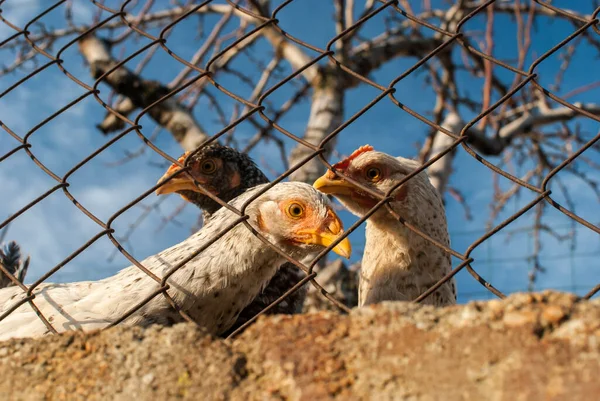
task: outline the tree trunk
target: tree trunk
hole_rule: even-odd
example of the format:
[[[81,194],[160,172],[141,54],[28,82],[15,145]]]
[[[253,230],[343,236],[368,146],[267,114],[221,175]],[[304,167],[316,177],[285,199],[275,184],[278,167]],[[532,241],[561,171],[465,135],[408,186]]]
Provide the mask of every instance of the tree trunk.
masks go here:
[[[433,185],[443,197],[452,171],[452,165],[455,155],[454,149],[429,167],[427,171]],[[429,160],[448,148],[455,140],[455,139],[438,130],[433,140],[432,148],[429,155]],[[459,116],[454,112],[449,112],[442,123],[442,127],[455,134],[458,134],[462,128],[463,123]]]
[[[322,70],[313,87],[313,96],[308,124],[303,139],[312,144],[317,145],[328,135],[342,124],[344,111],[343,105],[344,101],[344,91],[341,80],[335,73],[338,71]],[[290,180],[301,181],[312,184],[326,169],[321,161],[315,157],[290,176]],[[290,152],[289,161],[290,166],[293,166],[312,153],[313,150],[301,144],[297,144],[295,148]],[[326,151],[324,155],[327,159],[337,140],[335,137],[325,145]]]

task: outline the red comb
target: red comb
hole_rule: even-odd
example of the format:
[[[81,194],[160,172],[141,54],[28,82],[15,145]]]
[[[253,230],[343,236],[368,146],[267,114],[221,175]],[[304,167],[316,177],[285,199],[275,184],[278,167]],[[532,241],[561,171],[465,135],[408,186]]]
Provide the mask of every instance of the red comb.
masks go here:
[[[333,168],[341,170],[345,170],[349,165],[351,161],[360,155],[367,152],[375,150],[372,146],[368,145],[364,145],[355,150],[352,154],[345,159],[333,165]]]
[[[176,170],[180,169],[179,165],[178,165],[175,163],[174,163],[168,168],[167,173],[171,173],[175,171]],[[178,162],[182,164],[183,164],[185,159],[190,152],[191,151],[187,151],[181,156],[177,159]]]

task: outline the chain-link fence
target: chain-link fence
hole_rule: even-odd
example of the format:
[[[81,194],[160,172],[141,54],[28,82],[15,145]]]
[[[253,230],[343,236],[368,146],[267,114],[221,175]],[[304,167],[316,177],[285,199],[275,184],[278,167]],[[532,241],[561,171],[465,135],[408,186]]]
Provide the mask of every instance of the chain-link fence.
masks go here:
[[[24,285],[1,264],[0,269],[27,295],[0,315],[0,321],[25,304],[34,309],[49,331],[58,332],[36,306],[36,289],[76,257],[104,236],[134,265],[149,275],[158,285],[149,298],[142,299],[111,326],[120,323],[156,297],[165,296],[176,309],[177,303],[169,297],[167,279],[185,264],[181,262],[163,277],[157,277],[125,250],[115,234],[113,224],[116,219],[155,191],[159,185],[150,188],[105,220],[94,215],[70,192],[70,177],[102,152],[124,138],[136,134],[150,150],[183,168],[172,176],[189,173],[189,159],[205,145],[222,140],[240,123],[259,117],[271,128],[295,142],[303,149],[287,170],[251,199],[246,205],[279,182],[298,173],[307,165],[318,160],[320,172],[333,166],[328,160],[336,138],[344,135],[349,126],[379,102],[393,102],[400,113],[406,112],[440,134],[446,144],[443,149],[436,148],[419,169],[408,175],[383,196],[349,177],[343,177],[368,194],[380,200],[372,210],[345,231],[348,236],[378,209],[384,208],[409,229],[436,245],[460,261],[449,274],[414,300],[420,302],[463,269],[489,291],[499,297],[505,296],[472,267],[474,250],[531,209],[544,202],[599,235],[600,228],[557,202],[549,189],[549,181],[600,139],[600,134],[593,137],[544,175],[540,185],[535,185],[490,162],[478,152],[477,126],[494,112],[507,107],[524,87],[532,88],[542,100],[546,98],[565,107],[570,117],[579,116],[598,122],[600,118],[594,110],[565,101],[539,83],[537,70],[541,63],[582,36],[600,33],[597,26],[600,7],[585,17],[543,1],[509,3],[492,0],[481,2],[457,2],[437,24],[420,14],[413,13],[407,1],[368,2],[363,14],[355,20],[347,17],[324,48],[318,48],[287,32],[285,26],[280,26],[278,14],[299,0],[286,0],[267,12],[266,2],[214,2],[209,0],[198,4],[184,4],[154,15],[143,9],[134,17],[127,10],[138,2],[125,0],[119,8],[110,8],[101,1],[90,2],[104,16],[91,26],[66,28],[54,37],[72,35],[67,44],[54,53],[30,29],[56,8],[69,7],[70,1],[57,1],[23,26],[17,26],[0,14],[1,22],[12,29],[12,34],[0,43],[0,49],[12,47],[19,41],[21,62],[41,55],[47,60],[0,93],[0,100],[46,69],[58,69],[84,90],[83,94],[23,134],[0,122],[3,131],[20,143],[0,156],[2,162],[23,151],[46,174],[55,181],[55,185],[0,223],[2,229],[54,193],[61,192],[88,218],[98,225],[100,231],[62,261],[50,269],[32,284]],[[456,152],[463,152],[497,174],[536,195],[534,199],[480,237],[461,253],[436,241],[398,215],[390,206],[391,193],[417,174]],[[478,59],[482,71],[493,65],[515,74],[514,86],[505,87],[501,97],[495,102],[488,100],[485,108],[469,121],[451,129],[436,118],[427,118],[406,106],[396,97],[396,86],[432,59],[448,59],[448,50],[455,47]],[[280,88],[300,76],[324,72],[323,64],[342,77],[348,86],[365,85],[379,92],[366,106],[332,128],[316,142],[311,138],[299,136],[278,125],[279,114],[269,113],[268,101]],[[497,7],[496,12],[511,5],[517,12],[528,13],[535,7],[536,12],[559,16],[573,23],[573,33],[531,62],[528,67],[516,67],[476,48],[463,32],[464,25],[474,17]],[[30,140],[36,131],[88,97],[93,97],[108,113],[103,123],[120,128],[117,134],[62,175],[53,171],[40,161]],[[358,28],[383,12],[395,13],[414,29],[426,31],[427,35],[412,37],[424,55],[419,54],[419,60],[387,85],[382,85],[370,79],[365,65],[348,62],[340,44],[355,34]],[[176,97],[198,85],[209,86],[239,103],[243,111],[212,135],[204,134],[193,121],[176,127],[163,124],[186,149],[185,137],[191,138],[195,149],[181,163],[164,152],[142,128],[139,120],[148,115],[160,123],[163,113],[177,113]],[[259,36],[267,38],[276,49],[277,57],[292,59],[293,72],[268,88],[263,85],[252,98],[245,98],[219,84],[214,71],[225,64],[232,54]],[[177,55],[167,37],[176,25],[196,15],[217,11],[229,17],[234,16],[251,26],[222,48],[200,67],[197,58],[190,61]],[[164,86],[134,99],[131,94],[137,90],[144,93],[144,83],[132,72],[122,70],[126,63],[144,53],[162,51],[186,67],[193,78],[179,80],[171,87]],[[97,31],[111,26],[128,28],[122,36],[133,34],[146,38],[149,42],[116,61],[101,49],[106,44],[96,38]],[[271,306],[277,304],[309,282],[318,289],[320,294],[344,310],[349,309],[315,282],[317,262],[336,244],[332,244],[308,265],[285,256],[291,262],[306,272],[306,276]],[[61,56],[67,51],[77,46],[90,65],[96,82],[89,86],[70,73]],[[123,102],[116,106],[100,95],[100,84],[108,84],[142,110],[133,117],[127,117],[131,110]],[[239,217],[227,230],[241,224],[250,227],[245,209],[236,210],[219,199],[219,203],[233,210]],[[159,35],[151,35],[145,27],[169,17],[169,22],[162,25]],[[323,84],[321,74],[321,84],[315,84],[316,77],[298,90],[302,94]],[[128,92],[119,79],[128,74],[134,89]],[[598,283],[582,298],[590,298],[600,290]],[[305,50],[304,56],[293,55],[298,49]],[[490,74],[489,86],[497,86]],[[260,237],[271,248],[277,247]],[[92,56],[92,48],[101,50]]]

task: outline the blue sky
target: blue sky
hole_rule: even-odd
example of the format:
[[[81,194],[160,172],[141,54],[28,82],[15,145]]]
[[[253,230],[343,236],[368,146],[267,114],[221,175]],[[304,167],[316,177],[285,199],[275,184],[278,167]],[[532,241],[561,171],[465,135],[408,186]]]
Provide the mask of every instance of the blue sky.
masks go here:
[[[104,221],[155,183],[164,171],[164,159],[149,149],[141,156],[127,163],[114,166],[129,151],[136,151],[143,143],[132,132],[71,175],[69,190],[82,205]],[[79,211],[60,190],[13,221],[7,238],[17,240],[33,259],[27,282],[35,280],[99,232],[100,227]],[[31,136],[32,152],[49,168],[60,176],[111,138],[100,134],[95,127],[104,116],[104,110],[91,95],[39,129]],[[0,120],[22,137],[41,121],[85,92],[52,65],[0,99]],[[536,289],[551,288],[584,293],[600,280],[600,243],[598,235],[584,227],[577,227],[576,243],[543,235],[543,265],[548,270],[538,278]],[[337,149],[343,155],[366,143],[395,155],[414,157],[429,128],[384,99],[340,134]],[[528,212],[499,235],[488,240],[473,252],[473,267],[500,290],[508,293],[526,289],[533,243],[530,231],[517,229],[531,226],[534,214]],[[493,193],[492,172],[460,149],[455,162],[451,185],[459,189],[467,200],[474,218],[467,220],[461,206],[447,196],[447,214],[453,249],[462,252],[486,231]],[[135,231],[126,247],[139,260],[187,238],[198,213],[189,206],[172,222],[161,228],[161,218],[174,212],[182,203],[177,196],[164,199],[155,211]],[[28,158],[24,151],[19,151],[0,164],[0,177],[4,190],[0,202],[0,213],[4,219],[56,184]],[[329,3],[316,0],[297,0],[285,8],[278,17],[285,31],[323,49],[335,32],[331,19],[333,8]],[[96,279],[108,276],[130,264],[104,236],[53,276],[52,281],[70,281]],[[578,45],[561,87],[555,92],[560,95],[595,81],[593,72],[598,70],[598,52],[584,42]],[[433,90],[424,82],[425,68],[396,85],[398,100],[428,117],[434,103]],[[576,29],[568,22],[544,18],[537,21],[527,65]],[[177,25],[168,37],[167,47],[188,60],[203,42],[197,35],[197,20],[194,16]],[[597,225],[598,198],[586,185],[562,171],[559,175],[576,199],[577,213]],[[494,55],[516,66],[515,23],[505,16],[496,15]],[[160,48],[143,73],[143,77],[170,82],[183,67]],[[24,2],[8,0],[3,6],[4,17],[21,27],[47,3],[36,0]],[[284,171],[272,144],[265,144],[250,153],[271,178]],[[346,119],[371,101],[379,92],[363,85],[346,93]],[[491,295],[464,270],[457,275],[460,300],[487,298]],[[64,66],[77,78],[91,85],[93,81],[76,47],[72,46],[63,53]],[[114,224],[117,237],[122,237],[129,227],[157,198],[153,194],[118,218]],[[390,62],[370,77],[384,86],[416,62],[413,57]],[[284,117],[279,124],[301,137],[308,117],[309,103],[305,101]],[[194,114],[210,134],[223,128],[205,98],[201,98]],[[480,99],[483,79],[459,70],[456,81],[463,94]],[[550,89],[561,59],[555,54],[538,67],[539,83]],[[251,91],[233,74],[219,74],[217,82],[240,96],[248,97]],[[545,223],[566,234],[570,229],[570,218],[548,206]],[[536,196],[525,189],[492,224],[497,224]],[[155,143],[175,158],[182,151],[168,133],[162,131]],[[86,1],[74,1],[75,21],[91,21],[94,6]],[[598,123],[588,119],[578,119],[569,124],[590,137],[598,133]],[[383,14],[367,22],[361,32],[364,37],[376,36],[383,31]],[[282,104],[295,90],[294,84],[289,82],[268,98],[276,106]],[[243,146],[256,131],[250,123],[242,122],[233,136]],[[64,27],[64,10],[62,6],[42,19],[48,27]],[[270,46],[261,39],[254,48],[253,56],[267,63],[272,57]],[[586,2],[561,1],[552,3],[591,15],[593,8]],[[29,72],[19,71],[0,78],[0,93]],[[350,236],[355,248],[353,260],[360,260],[364,231],[360,229]],[[259,73],[242,55],[231,67],[242,69],[255,79]],[[148,42],[143,37],[112,53],[128,55]],[[0,130],[0,153],[5,154],[18,143]],[[465,24],[465,31],[484,32],[485,18],[477,17]],[[234,101],[213,88],[211,93],[220,100],[226,113],[232,113]],[[596,88],[568,100],[594,103],[600,93]],[[145,135],[150,136],[155,128],[153,122],[144,116],[141,121]],[[512,81],[512,72],[496,67],[497,74],[506,82]],[[0,41],[12,34],[11,28],[0,24]],[[208,26],[214,24],[219,16],[206,16],[200,21]],[[348,213],[340,212],[347,227],[356,219]],[[597,150],[588,150],[585,155],[600,164]],[[56,53],[69,39],[58,40],[51,53]],[[12,54],[3,50],[2,62],[11,63]],[[132,70],[142,58],[143,54],[126,64]],[[100,85],[101,97],[106,100],[110,90]],[[463,109],[462,118],[467,121],[475,115]],[[511,183],[501,177],[500,186],[507,188]],[[280,77],[292,71],[284,64]],[[472,41],[478,45],[482,36],[475,36]],[[294,144],[280,135],[289,148]],[[563,197],[556,192],[555,199],[562,203]],[[500,163],[498,158],[487,158],[493,163]],[[48,61],[38,55],[39,64]],[[508,239],[504,233],[515,231]]]

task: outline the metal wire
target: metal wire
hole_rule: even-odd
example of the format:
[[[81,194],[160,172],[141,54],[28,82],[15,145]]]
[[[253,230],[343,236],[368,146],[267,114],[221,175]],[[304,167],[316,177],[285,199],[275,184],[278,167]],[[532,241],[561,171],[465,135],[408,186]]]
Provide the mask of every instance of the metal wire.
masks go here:
[[[314,158],[318,159],[339,176],[324,156],[326,145],[379,102],[391,101],[400,109],[453,139],[451,144],[384,194],[374,191],[347,177],[343,177],[365,192],[380,200],[373,209],[349,228],[344,236],[349,234],[380,208],[384,208],[409,229],[460,260],[459,265],[414,301],[419,303],[464,268],[487,290],[499,297],[505,296],[476,272],[472,265],[475,260],[471,255],[477,247],[541,202],[545,202],[578,223],[600,234],[600,228],[569,210],[552,198],[548,185],[555,175],[600,140],[600,133],[548,173],[539,188],[499,168],[477,153],[469,143],[469,130],[486,116],[505,103],[527,85],[532,85],[540,96],[550,98],[582,116],[599,121],[599,117],[557,96],[539,83],[536,70],[542,62],[585,32],[600,32],[598,28],[597,9],[587,20],[540,0],[534,0],[537,5],[559,14],[573,22],[578,28],[561,42],[534,60],[527,69],[519,69],[472,47],[461,31],[466,22],[493,4],[495,0],[484,2],[458,21],[454,27],[435,26],[403,9],[396,0],[378,3],[372,10],[339,33],[328,42],[324,50],[291,35],[279,25],[277,14],[295,0],[284,1],[266,18],[230,0],[226,1],[238,14],[257,22],[254,28],[217,53],[201,68],[178,56],[168,45],[166,35],[170,29],[202,8],[211,6],[212,0],[193,6],[166,25],[156,37],[142,29],[124,9],[132,0],[126,0],[118,10],[108,8],[100,2],[92,1],[95,6],[109,14],[107,18],[80,32],[54,55],[39,47],[28,28],[67,0],[62,0],[55,3],[20,28],[4,18],[0,10],[0,21],[16,32],[0,43],[0,49],[23,37],[33,50],[49,60],[0,93],[0,99],[43,71],[54,66],[59,69],[71,80],[85,90],[83,94],[42,121],[21,137],[0,121],[0,127],[20,144],[0,157],[2,162],[24,151],[39,168],[56,181],[56,185],[20,209],[0,224],[1,229],[52,194],[61,189],[67,198],[86,216],[100,226],[100,231],[74,252],[29,286],[23,285],[1,265],[0,270],[21,288],[26,297],[18,301],[0,317],[0,321],[26,302],[30,305],[50,332],[57,331],[35,305],[36,294],[35,289],[99,239],[106,236],[127,259],[157,283],[157,289],[110,325],[121,322],[157,296],[165,296],[174,309],[178,307],[168,294],[167,278],[230,230],[242,223],[252,230],[247,221],[246,207],[259,196]],[[209,242],[172,268],[165,277],[157,277],[125,250],[114,235],[112,224],[116,218],[134,206],[155,190],[156,186],[149,189],[104,221],[85,208],[69,191],[71,175],[102,152],[133,132],[150,148],[170,163],[177,163],[183,168],[175,174],[186,174],[189,170],[187,159],[182,163],[173,159],[152,142],[141,130],[140,119],[154,108],[195,83],[204,77],[213,87],[246,107],[247,112],[205,141],[201,146],[213,142],[243,121],[256,114],[282,134],[312,151],[302,161],[293,166],[245,203],[238,211],[214,196],[220,204],[236,212],[239,217]],[[476,240],[462,253],[438,242],[401,218],[389,205],[393,191],[422,171],[449,153],[460,149],[492,171],[536,194],[536,198],[517,212]],[[519,76],[521,80],[501,98],[466,124],[459,132],[452,132],[409,108],[396,97],[396,86],[428,61],[453,46],[457,46]],[[266,101],[273,93],[309,68],[322,60],[328,60],[354,79],[379,91],[372,101],[331,132],[318,144],[311,144],[278,125],[276,120],[268,117]],[[356,71],[336,54],[335,46],[337,41],[354,33],[357,28],[384,10],[393,10],[424,28],[433,31],[442,38],[438,46],[385,86],[375,82]],[[265,29],[273,30],[284,39],[317,54],[306,63],[262,93],[253,101],[241,97],[219,84],[214,78],[211,67],[231,49]],[[61,177],[46,166],[36,157],[36,147],[29,139],[42,127],[89,96],[122,122],[127,128],[75,165]],[[99,95],[98,86],[112,73],[138,55],[156,47],[197,73],[195,77],[174,88],[142,110],[131,120],[110,106]],[[109,25],[119,19],[129,28],[151,41],[103,72],[91,87],[80,81],[67,70],[61,55],[83,38],[105,25]],[[262,313],[279,303],[309,281],[318,288],[321,294],[343,310],[348,309],[316,283],[314,266],[335,244],[330,245],[308,266],[291,258],[253,230],[261,240],[306,272],[306,276]],[[599,283],[582,298],[590,298],[600,290]],[[252,319],[234,333],[235,335],[255,319]]]

